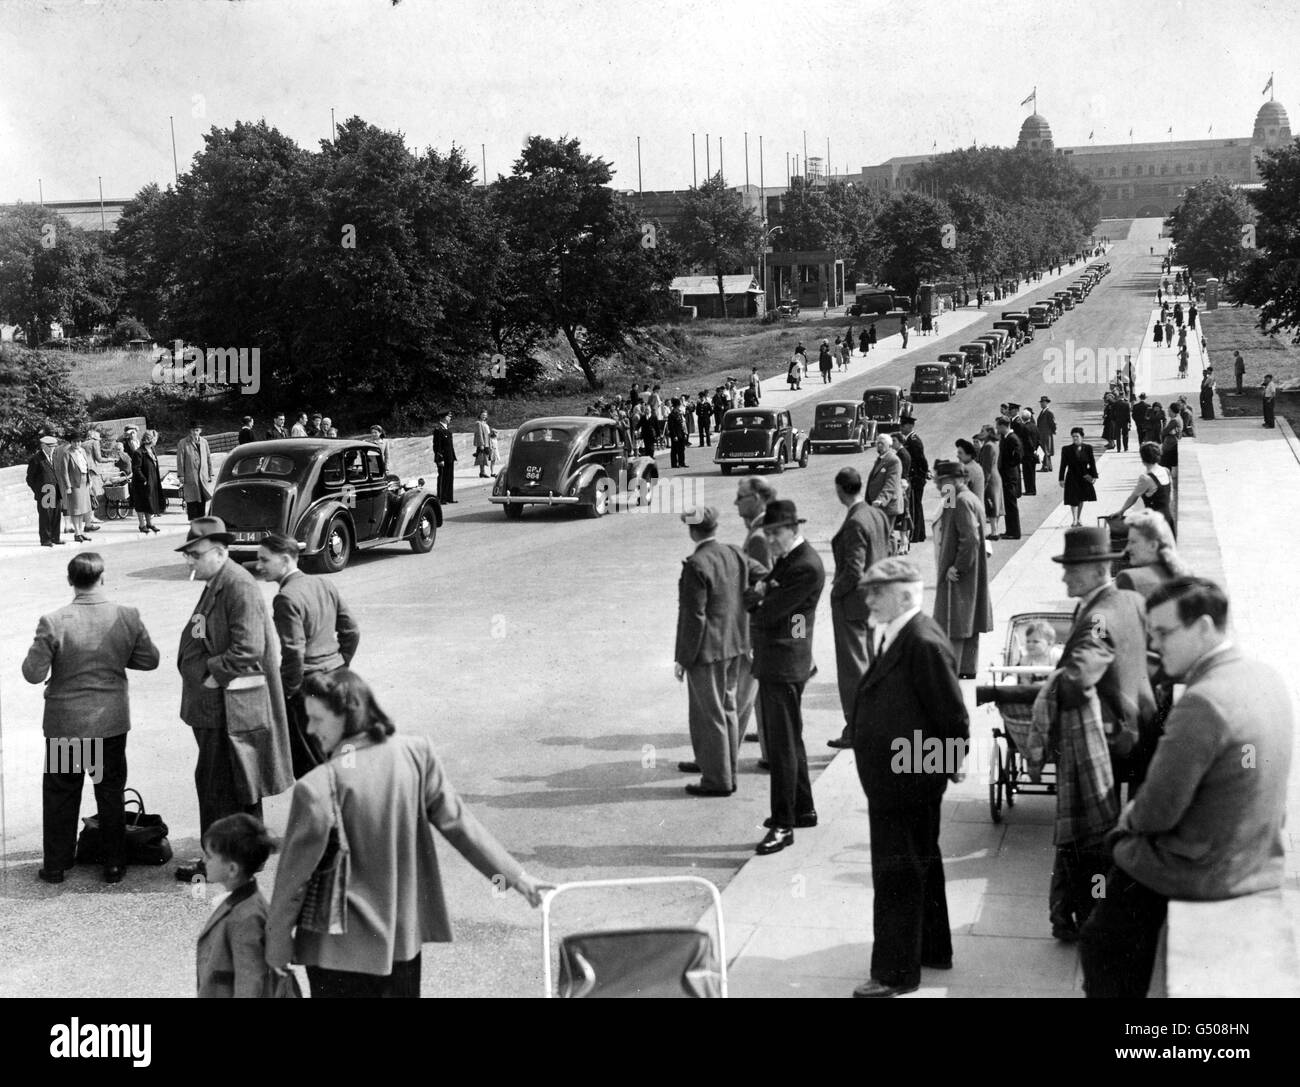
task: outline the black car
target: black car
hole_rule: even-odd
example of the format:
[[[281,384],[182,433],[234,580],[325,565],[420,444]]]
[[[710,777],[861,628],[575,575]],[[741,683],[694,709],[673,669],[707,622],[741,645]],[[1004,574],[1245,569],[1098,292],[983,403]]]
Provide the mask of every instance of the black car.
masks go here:
[[[406,540],[417,554],[431,551],[443,517],[439,501],[421,480],[404,482],[388,472],[381,449],[369,442],[328,439],[283,439],[240,444],[228,455],[216,480],[210,513],[222,519],[234,537],[229,551],[239,560],[254,559],[261,540],[271,533],[285,533],[299,540],[304,568],[321,572],[337,572],[345,568],[354,552]]]
[[[789,410],[761,408],[742,408],[727,411],[723,417],[713,460],[720,466],[721,474],[728,475],[735,468],[769,467],[780,473],[790,464],[807,467],[810,450],[807,438],[793,425]]]

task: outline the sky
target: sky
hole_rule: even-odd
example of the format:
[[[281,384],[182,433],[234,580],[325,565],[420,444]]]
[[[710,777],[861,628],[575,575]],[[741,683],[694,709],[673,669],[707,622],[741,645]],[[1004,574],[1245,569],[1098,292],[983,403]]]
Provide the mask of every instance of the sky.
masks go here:
[[[171,116],[182,171],[210,129],[262,118],[307,148],[330,136],[330,110],[403,133],[412,150],[460,148],[492,178],[509,171],[527,135],[569,136],[613,165],[618,188],[675,189],[692,184],[692,132],[699,179],[718,167],[720,153],[729,184],[745,182],[747,132],[749,181],[758,184],[761,134],[766,184],[784,184],[789,154],[828,155],[833,172],[855,171],[890,157],[972,144],[1013,146],[1032,90],[1059,146],[1114,143],[1175,138],[1249,136],[1267,79],[1275,71],[1275,93],[1300,129],[1300,5],[1272,0],[1090,0],[1086,3],[1045,0],[848,0],[801,4],[786,0],[343,0],[0,0],[0,203],[43,198],[53,201],[96,197],[126,198],[149,182],[172,183]]]

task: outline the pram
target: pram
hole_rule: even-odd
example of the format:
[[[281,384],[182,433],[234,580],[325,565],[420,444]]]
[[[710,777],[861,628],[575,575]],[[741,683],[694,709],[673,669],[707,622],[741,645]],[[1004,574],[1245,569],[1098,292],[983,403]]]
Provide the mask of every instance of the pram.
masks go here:
[[[130,491],[130,479],[126,475],[116,479],[105,479],[104,484],[104,517],[108,520],[123,519],[131,513],[133,508]]]
[[[563,884],[543,894],[542,907],[543,977],[546,997],[585,998],[589,997],[688,998],[727,997],[727,964],[721,899],[717,888],[707,879],[691,876],[580,881]],[[716,944],[707,931],[692,927],[604,930],[565,936],[559,943],[559,983],[553,984],[550,907],[558,895],[576,890],[689,883],[706,888],[712,899]]]
[[[1003,803],[1009,810],[1014,806],[1016,793],[1054,795],[1056,791],[1056,753],[1049,750],[1038,782],[1031,780],[1022,751],[1026,748],[1032,721],[1032,706],[1045,680],[1055,665],[1018,665],[1027,626],[1036,621],[1048,622],[1056,632],[1056,645],[1064,645],[1073,624],[1072,614],[1033,612],[1013,616],[1008,626],[1003,662],[992,666],[992,683],[976,687],[976,705],[993,704],[1001,715],[1004,728],[994,727],[988,777],[990,814],[994,823],[1001,823]]]

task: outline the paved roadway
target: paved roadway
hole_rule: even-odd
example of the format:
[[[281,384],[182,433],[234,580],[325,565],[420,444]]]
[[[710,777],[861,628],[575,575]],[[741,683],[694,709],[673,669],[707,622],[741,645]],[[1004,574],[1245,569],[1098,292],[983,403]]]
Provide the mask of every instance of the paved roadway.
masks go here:
[[[729,800],[689,799],[674,763],[688,756],[684,690],[671,678],[678,564],[690,546],[676,516],[620,512],[593,523],[563,511],[528,510],[521,521],[508,523],[482,492],[463,492],[429,557],[398,549],[362,555],[336,581],[359,617],[364,637],[355,663],[401,728],[433,736],[454,782],[484,821],[532,871],[551,880],[698,873],[724,885],[751,854],[767,812],[767,777],[756,770],[757,746],[745,745],[741,789]],[[40,553],[6,561],[7,597],[0,639],[9,860],[0,928],[0,995],[191,995],[194,939],[210,906],[162,871],[131,870],[120,887],[104,888],[93,871],[75,870],[60,889],[36,882],[40,840],[40,691],[23,683],[17,670],[40,613],[66,602],[62,554]],[[175,716],[180,697],[173,650],[200,591],[167,540],[105,548],[110,595],[138,607],[164,655],[159,671],[132,677],[134,727],[128,747],[130,781],[169,822],[179,857],[194,855],[197,825],[191,735]],[[1031,405],[1047,391],[1066,430],[1073,412],[1099,398],[1098,388],[1043,385],[1043,352],[1048,346],[1137,347],[1141,335],[1133,291],[1151,289],[1128,274],[1140,246],[1122,242],[1111,252],[1112,273],[1078,310],[949,403],[917,406],[929,458],[951,455],[953,438],[971,435],[1007,398]],[[425,995],[533,995],[539,991],[538,921],[517,896],[495,897],[488,883],[441,843],[445,883],[459,938],[454,945],[425,948]],[[831,569],[829,538],[842,518],[830,481],[842,465],[868,465],[872,455],[820,455],[772,480],[808,520],[807,535]],[[561,924],[620,919],[646,923],[694,919],[700,910],[688,896],[614,893],[561,907]],[[858,395],[867,384],[910,382],[912,366],[964,341],[1000,316],[992,304],[987,321],[945,337],[912,342],[922,348],[875,370],[842,377],[793,408],[797,425],[807,428],[818,399]],[[823,670],[805,692],[814,773],[829,760],[825,741],[841,728],[826,600],[822,600],[815,648]],[[736,485],[693,448],[685,475],[697,481],[697,497],[726,511],[725,539],[742,537],[731,503]],[[1057,486],[1041,474],[1040,495],[1021,502],[1026,535],[1060,502]],[[288,795],[266,804],[272,830],[283,830]],[[932,568],[929,544],[913,549],[928,574]],[[996,544],[995,571],[1017,545]],[[938,499],[927,490],[927,519],[938,515]],[[1112,238],[1122,238],[1126,225],[1106,224]]]

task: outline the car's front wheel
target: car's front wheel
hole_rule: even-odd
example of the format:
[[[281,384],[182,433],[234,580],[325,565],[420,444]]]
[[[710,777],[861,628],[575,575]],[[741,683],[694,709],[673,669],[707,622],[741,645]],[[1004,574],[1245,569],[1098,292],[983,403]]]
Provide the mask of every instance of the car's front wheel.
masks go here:
[[[779,451],[776,462],[774,466],[774,471],[778,473],[784,473],[789,457],[783,444]]]
[[[436,537],[437,526],[435,512],[431,503],[426,503],[422,508],[413,534],[410,539],[410,545],[413,551],[421,554],[428,553],[433,549]]]
[[[346,568],[352,554],[353,546],[351,532],[345,520],[341,516],[337,516],[330,521],[326,531],[322,551],[313,559],[313,565],[318,572],[327,573],[337,573]]]
[[[809,443],[805,443],[798,461],[799,467],[806,468],[808,464],[810,452],[810,447]]]

